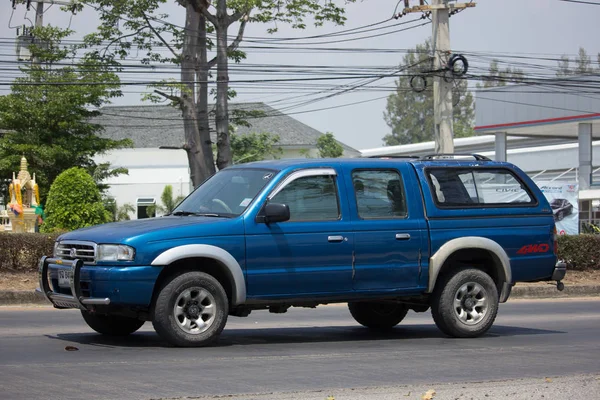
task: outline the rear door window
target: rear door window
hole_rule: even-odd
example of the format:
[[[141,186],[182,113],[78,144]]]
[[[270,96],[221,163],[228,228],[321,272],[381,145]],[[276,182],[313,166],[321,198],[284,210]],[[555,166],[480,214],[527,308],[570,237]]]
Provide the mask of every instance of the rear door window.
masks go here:
[[[401,177],[397,171],[391,170],[357,170],[352,172],[352,178],[357,206],[358,214],[361,219],[383,219],[406,218],[407,215],[406,198]]]
[[[478,168],[431,168],[427,170],[433,196],[439,206],[455,206],[459,207],[478,206],[526,206],[536,204],[536,200],[522,181],[513,174],[510,170],[504,169]]]

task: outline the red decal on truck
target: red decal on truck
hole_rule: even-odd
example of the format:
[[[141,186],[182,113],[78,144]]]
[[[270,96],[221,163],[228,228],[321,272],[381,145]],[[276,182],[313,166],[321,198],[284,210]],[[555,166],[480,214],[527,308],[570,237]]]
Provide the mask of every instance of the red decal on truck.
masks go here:
[[[522,254],[541,253],[545,253],[549,251],[549,245],[547,244],[536,244],[534,245],[526,245],[521,248],[517,251],[517,254]]]

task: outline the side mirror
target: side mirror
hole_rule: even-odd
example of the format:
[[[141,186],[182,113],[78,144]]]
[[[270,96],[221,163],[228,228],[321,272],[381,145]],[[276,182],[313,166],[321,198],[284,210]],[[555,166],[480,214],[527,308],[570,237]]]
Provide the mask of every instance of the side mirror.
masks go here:
[[[288,206],[284,204],[276,203],[267,203],[264,209],[264,222],[268,224],[269,223],[282,222],[288,221],[290,218],[290,211]]]

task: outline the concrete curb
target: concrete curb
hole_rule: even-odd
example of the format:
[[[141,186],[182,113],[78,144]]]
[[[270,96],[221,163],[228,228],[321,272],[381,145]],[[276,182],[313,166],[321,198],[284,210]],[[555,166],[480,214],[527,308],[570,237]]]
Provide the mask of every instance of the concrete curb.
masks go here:
[[[29,304],[42,305],[50,305],[47,301],[41,297],[37,296],[33,290],[31,291],[0,291],[0,306],[7,305],[25,305]]]
[[[555,286],[548,285],[546,286],[515,286],[512,290],[510,299],[524,299],[529,298],[533,299],[552,298],[589,297],[600,296],[600,285],[583,285],[565,286],[565,290],[561,292],[557,290]],[[25,305],[29,304],[36,305],[49,305],[49,303],[40,297],[35,295],[34,291],[0,291],[0,306],[11,305]]]
[[[510,298],[555,298],[578,297],[600,296],[600,285],[571,285],[573,286],[565,285],[564,291],[558,291],[555,286],[551,285],[537,286],[518,286],[513,287]]]

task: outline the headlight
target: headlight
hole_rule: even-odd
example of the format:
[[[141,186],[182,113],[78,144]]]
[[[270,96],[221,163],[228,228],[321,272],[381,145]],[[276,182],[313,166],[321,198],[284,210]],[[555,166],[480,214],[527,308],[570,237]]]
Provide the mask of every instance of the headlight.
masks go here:
[[[96,261],[133,261],[135,254],[135,249],[129,246],[124,245],[102,244],[97,246],[97,252]]]
[[[58,254],[57,253],[59,242],[57,241],[56,240],[54,244],[53,257],[56,258]]]

